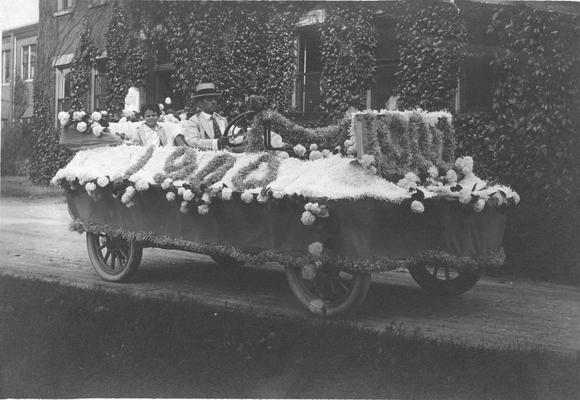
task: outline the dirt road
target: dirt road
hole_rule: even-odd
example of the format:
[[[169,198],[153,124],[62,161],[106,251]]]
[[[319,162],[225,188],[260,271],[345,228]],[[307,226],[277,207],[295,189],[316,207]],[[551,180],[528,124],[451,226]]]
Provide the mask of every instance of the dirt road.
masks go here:
[[[27,201],[15,198],[1,198],[0,203],[0,274],[45,279],[82,287],[97,287],[110,291],[128,293],[141,296],[158,296],[190,299],[197,302],[238,309],[243,312],[285,314],[311,319],[319,318],[309,314],[292,295],[280,268],[273,265],[265,269],[245,267],[235,271],[221,271],[208,257],[184,252],[146,249],[135,283],[117,284],[102,281],[93,271],[87,254],[84,236],[67,230],[70,219],[63,199]],[[459,298],[439,298],[428,295],[419,288],[404,270],[375,276],[366,301],[358,315],[345,322],[379,330],[392,325],[399,326],[408,331],[420,330],[425,336],[461,342],[476,346],[502,347],[515,346],[526,348],[539,347],[565,354],[580,354],[580,287],[485,278],[473,289]]]

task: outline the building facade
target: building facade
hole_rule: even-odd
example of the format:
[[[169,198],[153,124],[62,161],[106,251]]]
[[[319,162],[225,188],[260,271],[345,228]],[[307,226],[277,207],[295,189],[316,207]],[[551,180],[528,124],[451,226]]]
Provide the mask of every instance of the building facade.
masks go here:
[[[1,114],[2,126],[12,123],[16,120],[32,117],[33,107],[33,85],[36,75],[37,40],[38,36],[38,24],[32,24],[7,30],[2,32],[1,80]]]

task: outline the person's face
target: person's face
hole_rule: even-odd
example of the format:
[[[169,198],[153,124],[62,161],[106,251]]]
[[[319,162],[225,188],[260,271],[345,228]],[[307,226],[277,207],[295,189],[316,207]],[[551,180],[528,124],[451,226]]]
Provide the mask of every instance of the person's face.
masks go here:
[[[144,118],[146,125],[150,127],[154,127],[157,122],[158,118],[158,116],[156,112],[152,110],[146,110],[144,114]]]
[[[217,109],[217,96],[212,96],[210,97],[204,97],[200,100],[198,104],[202,111],[208,114],[213,114]]]

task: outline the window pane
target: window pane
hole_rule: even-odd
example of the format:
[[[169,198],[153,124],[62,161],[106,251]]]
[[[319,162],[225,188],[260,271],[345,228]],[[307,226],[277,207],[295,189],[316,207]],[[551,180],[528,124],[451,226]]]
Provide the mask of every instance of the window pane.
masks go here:
[[[311,73],[306,75],[306,82],[304,90],[305,90],[304,109],[305,112],[312,112],[316,111],[321,101],[320,94],[320,79],[321,73]]]
[[[387,100],[394,94],[394,75],[397,69],[397,65],[393,63],[389,64],[378,65],[375,74],[375,83],[372,92],[372,108],[377,109],[385,108]]]
[[[10,81],[10,67],[11,63],[10,56],[10,50],[6,50],[2,52],[2,83],[9,83]]]
[[[377,41],[377,46],[375,50],[375,55],[378,60],[398,60],[398,51],[395,32],[395,22],[386,18],[381,18],[376,21],[375,28],[375,37]]]
[[[494,85],[494,79],[490,63],[490,58],[484,57],[467,57],[464,64],[465,78],[463,84],[463,89],[461,95],[461,112],[467,112],[486,111],[491,110],[493,85]]]
[[[22,54],[22,70],[21,68],[22,74],[22,79],[26,80],[29,79],[29,72],[28,68],[29,62],[29,46],[25,46],[21,49],[23,49]]]
[[[70,70],[65,72],[63,78],[64,84],[63,97],[70,97],[71,95],[71,89],[70,74]]]
[[[31,48],[30,53],[30,79],[33,79],[35,75],[36,59],[36,45],[31,45],[30,48]]]

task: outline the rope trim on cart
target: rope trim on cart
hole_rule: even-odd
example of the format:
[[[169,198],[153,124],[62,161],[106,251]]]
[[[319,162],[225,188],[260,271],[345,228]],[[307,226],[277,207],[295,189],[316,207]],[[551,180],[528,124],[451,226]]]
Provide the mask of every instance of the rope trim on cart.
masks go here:
[[[79,232],[104,233],[116,237],[121,237],[129,241],[133,240],[145,247],[153,247],[165,249],[180,250],[214,256],[228,256],[252,265],[261,265],[267,262],[277,262],[284,266],[299,267],[317,261],[328,263],[338,269],[348,272],[363,272],[368,273],[388,271],[401,268],[411,268],[418,265],[427,264],[452,267],[462,271],[474,270],[488,266],[502,266],[505,260],[505,253],[501,251],[491,256],[481,257],[456,256],[443,251],[435,250],[428,250],[411,257],[398,258],[392,257],[383,257],[375,259],[360,259],[344,256],[333,256],[296,255],[274,250],[267,250],[254,254],[249,253],[232,246],[209,243],[195,242],[158,233],[142,231],[137,232],[102,224],[90,223],[77,219],[70,224],[69,230]]]

